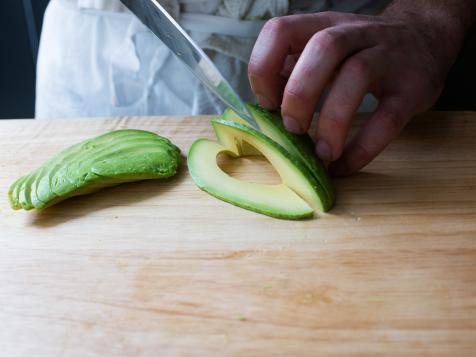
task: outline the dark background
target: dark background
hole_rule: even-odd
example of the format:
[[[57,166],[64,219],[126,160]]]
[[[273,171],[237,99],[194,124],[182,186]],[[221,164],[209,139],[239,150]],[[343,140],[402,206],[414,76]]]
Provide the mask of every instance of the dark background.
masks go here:
[[[0,13],[0,48],[2,49],[0,59],[0,118],[34,118],[35,78],[36,57],[44,10],[49,0],[1,0],[2,6]],[[476,110],[476,30],[469,37],[462,54],[453,68],[447,81],[446,87],[435,109],[442,110]]]
[[[35,77],[36,57],[39,37],[44,11],[49,0],[1,0],[0,21],[0,48],[2,49],[0,57],[0,118],[30,118],[34,116]]]

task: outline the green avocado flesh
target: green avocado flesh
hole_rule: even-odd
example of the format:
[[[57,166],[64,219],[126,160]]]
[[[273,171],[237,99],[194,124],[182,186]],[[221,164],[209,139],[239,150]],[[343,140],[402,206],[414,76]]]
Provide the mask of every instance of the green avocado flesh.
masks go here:
[[[308,168],[320,185],[319,189],[325,211],[330,210],[335,202],[335,193],[328,174],[323,164],[316,156],[314,152],[314,143],[308,134],[298,135],[288,132],[285,128],[281,116],[263,109],[256,105],[248,104],[247,107],[257,122],[261,130],[264,134],[287,150],[290,154],[300,159]],[[231,109],[227,109],[223,115],[223,119],[238,122],[250,126],[245,120],[241,118]]]
[[[288,138],[281,121],[274,116],[254,106],[249,106],[263,132],[259,132],[250,126],[230,110],[226,111],[223,119],[213,119],[212,123],[219,143],[204,139],[197,140],[191,147],[188,157],[188,165],[190,173],[198,187],[216,197],[220,199],[246,209],[278,218],[287,219],[299,219],[312,217],[315,209],[325,211],[331,208],[334,202],[333,192],[325,170],[320,168],[319,163],[311,164],[311,151],[303,151],[307,144],[301,144],[302,139],[298,137]],[[245,182],[231,177],[221,170],[217,164],[217,155],[224,152],[235,157],[258,154],[264,155],[276,170],[283,182],[278,185],[268,185]],[[308,162],[300,157],[305,155],[309,155]],[[322,182],[328,183],[329,187],[323,187]],[[294,140],[300,143],[295,145]],[[326,175],[325,179],[319,176]]]
[[[238,156],[238,153],[226,148],[220,144],[206,139],[198,139],[192,146],[190,150],[188,163],[190,168],[190,172],[195,182],[201,189],[222,200],[247,209],[279,218],[296,219],[311,217],[313,214],[313,209],[292,190],[283,184],[277,185],[268,185],[245,182],[235,179],[224,172],[218,167],[216,157],[222,152]]]
[[[167,178],[176,174],[181,162],[180,150],[167,139],[150,132],[140,130],[127,129],[110,132],[95,138],[87,140],[72,146],[61,152],[38,168],[29,174],[20,178],[11,185],[8,195],[12,208],[29,210],[45,208],[71,197],[93,193],[103,188],[117,185],[123,183],[151,179]]]

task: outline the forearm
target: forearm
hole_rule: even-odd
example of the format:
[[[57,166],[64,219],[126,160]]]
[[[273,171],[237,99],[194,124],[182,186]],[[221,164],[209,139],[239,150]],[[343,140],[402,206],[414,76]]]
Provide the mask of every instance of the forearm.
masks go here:
[[[439,1],[429,0],[394,0],[384,11],[380,16],[400,20],[413,26],[415,30],[420,32],[427,40],[427,45],[434,54],[444,71],[449,70],[460,50],[467,32],[476,22],[476,0],[443,0]]]

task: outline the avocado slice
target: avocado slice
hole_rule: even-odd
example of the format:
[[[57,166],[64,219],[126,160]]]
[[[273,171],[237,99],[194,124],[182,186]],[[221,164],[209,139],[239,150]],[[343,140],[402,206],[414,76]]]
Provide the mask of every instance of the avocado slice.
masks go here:
[[[24,181],[30,176],[28,175],[24,176],[23,176],[18,179],[11,185],[8,193],[8,197],[12,207],[21,207],[20,203],[19,202],[19,189]]]
[[[334,204],[335,200],[335,193],[328,174],[323,164],[316,156],[314,152],[314,143],[308,134],[298,135],[288,132],[285,128],[281,116],[275,113],[272,113],[254,104],[247,104],[247,107],[257,122],[262,132],[284,148],[291,154],[299,158],[308,168],[320,185],[319,189],[323,204],[324,211],[330,210]],[[223,115],[223,119],[237,122],[249,126],[247,122],[236,114],[232,109],[226,109]],[[255,150],[245,150],[245,154],[258,154]]]
[[[22,177],[13,183],[8,194],[12,208],[29,210],[34,208],[40,209],[53,205],[70,197],[88,194],[104,188],[127,182],[170,177],[176,174],[181,162],[180,150],[167,139],[153,133],[141,130],[125,129],[110,132],[74,145],[61,152],[28,175]]]
[[[249,126],[237,122],[220,119],[213,119],[212,124],[218,139],[219,143],[203,139],[196,141],[191,147],[188,157],[188,165],[190,173],[198,187],[216,197],[233,204],[256,212],[283,219],[298,219],[312,217],[315,209],[325,210],[324,202],[321,198],[322,194],[319,183],[306,165],[273,140]],[[268,159],[282,179],[282,184],[276,185],[267,185],[244,182],[231,177],[222,171],[217,164],[216,160],[218,153],[225,152],[235,156],[247,155],[249,151],[242,148],[253,147]]]
[[[32,190],[35,192],[39,202],[43,202],[44,205],[38,204],[37,208],[44,208],[46,202],[54,202],[58,199],[58,195],[52,188],[55,181],[57,185],[64,177],[64,174],[56,174],[82,153],[82,156],[86,156],[88,152],[99,151],[102,146],[102,148],[110,146],[113,141],[118,141],[125,136],[129,139],[133,139],[132,135],[135,130],[128,129],[128,130],[111,131],[98,137],[83,141],[68,148],[48,161],[48,162],[43,165],[44,174],[40,175],[35,181]],[[74,189],[74,184],[69,188]]]
[[[193,143],[190,149],[188,159],[189,170],[192,177],[195,182],[201,189],[222,200],[240,207],[277,218],[288,219],[299,219],[312,217],[313,213],[313,209],[293,191],[284,184],[276,185],[267,185],[247,182],[238,180],[223,172],[217,164],[216,156],[223,152],[236,156],[238,154],[216,142],[205,139],[199,139]]]

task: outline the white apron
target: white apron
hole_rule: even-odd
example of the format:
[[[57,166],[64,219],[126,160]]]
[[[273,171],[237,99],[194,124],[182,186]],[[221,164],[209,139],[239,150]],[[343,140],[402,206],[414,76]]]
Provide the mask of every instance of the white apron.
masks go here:
[[[36,118],[117,116],[214,114],[223,111],[223,105],[172,55],[168,49],[116,0],[51,0],[45,15],[38,61],[36,111]],[[380,10],[387,1],[363,0],[341,1],[316,0],[162,0],[165,6],[206,52],[245,101],[253,100],[247,77],[247,61],[259,31],[267,18],[293,13],[328,10],[336,10],[371,13]]]

